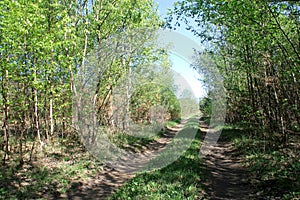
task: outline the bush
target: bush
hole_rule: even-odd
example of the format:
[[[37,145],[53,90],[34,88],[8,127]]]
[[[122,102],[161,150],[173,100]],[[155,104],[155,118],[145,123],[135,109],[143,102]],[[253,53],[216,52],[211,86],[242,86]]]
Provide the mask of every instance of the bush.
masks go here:
[[[199,102],[199,109],[202,113],[205,116],[209,117],[211,116],[212,108],[212,102],[210,98],[209,97],[206,97],[202,98]]]

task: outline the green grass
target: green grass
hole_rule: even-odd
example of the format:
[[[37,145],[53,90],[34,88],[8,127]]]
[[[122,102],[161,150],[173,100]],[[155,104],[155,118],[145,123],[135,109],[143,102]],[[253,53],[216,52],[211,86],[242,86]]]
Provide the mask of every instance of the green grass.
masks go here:
[[[236,134],[231,133],[231,137],[237,150],[239,155],[244,158],[244,163],[246,167],[249,167],[252,175],[252,182],[261,196],[268,199],[300,199],[300,150],[295,143],[289,143],[287,146],[270,144],[270,142],[256,137],[250,137],[249,130],[247,131],[239,129],[240,130],[232,131]],[[299,142],[299,138],[295,141],[297,145]],[[229,132],[226,129],[222,132]]]
[[[129,150],[127,151],[137,152],[141,151],[146,145],[152,142],[153,142],[159,137],[158,134],[151,137],[144,138],[142,137],[137,137],[124,133],[120,133],[122,134],[116,134],[111,137],[110,136],[110,141],[119,147],[119,148]]]
[[[137,175],[116,192],[110,199],[158,199],[202,199],[203,197],[203,187],[202,183],[204,178],[202,160],[198,156],[201,143],[201,134],[199,130],[199,125],[194,121],[190,121],[187,125],[188,129],[196,128],[197,134],[189,148],[176,161],[164,168],[148,172],[141,173]]]
[[[170,127],[168,128],[173,127],[181,123],[181,121],[179,118],[178,120],[170,121],[169,121],[165,123],[165,127],[167,128]]]
[[[177,121],[169,121],[165,123],[164,128],[161,129],[156,131],[156,132],[150,128],[149,132],[145,134],[145,130],[141,130],[145,136],[141,136],[124,133],[118,133],[110,134],[109,138],[111,142],[118,146],[117,147],[128,150],[133,152],[137,152],[142,150],[145,146],[153,142],[161,137],[164,132],[165,134],[167,128],[170,128],[180,124],[180,120],[175,120]],[[141,126],[140,129],[142,129]]]

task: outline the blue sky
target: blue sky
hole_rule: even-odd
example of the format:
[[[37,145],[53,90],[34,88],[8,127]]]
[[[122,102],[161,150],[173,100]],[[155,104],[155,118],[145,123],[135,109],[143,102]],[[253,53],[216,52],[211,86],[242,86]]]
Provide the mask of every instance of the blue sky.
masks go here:
[[[160,14],[165,15],[166,13],[167,8],[172,8],[175,1],[176,3],[176,0],[154,0],[159,4],[159,8]]]
[[[171,54],[170,57],[171,61],[173,64],[172,69],[181,75],[189,84],[192,90],[192,91],[197,98],[201,97],[205,95],[205,92],[201,83],[198,79],[201,77],[197,72],[192,69],[191,70],[190,64],[179,55]],[[159,7],[159,12],[162,17],[166,16],[167,10],[168,8],[172,8],[175,1],[177,0],[154,0],[158,3]],[[196,37],[191,33],[183,28],[185,27],[183,26],[180,27],[176,29],[177,32],[181,34],[194,41],[198,44],[200,45],[200,39]]]

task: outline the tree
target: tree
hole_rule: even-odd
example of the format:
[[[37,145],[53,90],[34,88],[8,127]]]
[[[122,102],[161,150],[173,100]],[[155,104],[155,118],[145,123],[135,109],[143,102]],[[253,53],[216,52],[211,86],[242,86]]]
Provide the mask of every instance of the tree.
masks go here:
[[[166,56],[163,49],[156,48],[155,42],[155,30],[162,25],[153,0],[146,0],[138,1],[134,0],[114,1],[105,0],[83,1],[73,1],[69,0],[63,1],[54,0],[44,1],[9,1],[5,0],[0,2],[0,54],[1,58],[0,79],[1,85],[0,90],[1,124],[3,128],[3,142],[4,160],[8,159],[9,152],[13,144],[9,141],[17,139],[20,165],[27,159],[31,160],[34,155],[35,150],[41,150],[47,145],[57,138],[64,137],[67,133],[74,132],[76,112],[75,106],[85,106],[79,101],[74,103],[74,99],[81,99],[80,90],[85,90],[76,86],[77,81],[83,83],[88,79],[84,76],[95,72],[95,87],[93,91],[94,105],[97,109],[98,119],[102,125],[115,126],[111,110],[113,101],[112,92],[120,82],[130,75],[132,69],[143,65],[151,68],[150,63],[166,62]],[[96,71],[91,71],[89,67],[94,62]],[[125,107],[129,113],[129,95]],[[91,60],[89,56],[94,53],[95,57]],[[32,142],[23,142],[32,137]],[[127,86],[129,90],[130,81]],[[79,79],[82,74],[83,79]]]
[[[65,112],[65,106],[70,108],[70,104],[63,103],[61,107],[61,101],[71,101],[71,91],[68,87],[70,83],[68,74],[70,66],[74,65],[72,56],[76,55],[79,49],[77,49],[75,44],[77,37],[71,33],[75,28],[72,24],[67,12],[67,5],[60,4],[58,1],[36,2],[12,1],[5,1],[0,4],[2,12],[1,17],[1,58],[6,58],[1,60],[1,75],[2,87],[1,94],[4,98],[3,107],[5,134],[5,141],[6,154],[8,150],[9,126],[18,138],[19,142],[19,158],[20,164],[23,164],[23,159],[24,152],[28,151],[28,146],[23,144],[25,139],[31,137],[32,129],[36,139],[31,145],[31,151],[29,160],[31,160],[36,140],[43,146],[47,140],[54,136],[55,124],[64,120],[58,118],[60,113]],[[64,99],[57,93],[64,93]]]
[[[250,126],[258,127],[271,130],[270,133],[274,132],[280,132],[281,141],[286,141],[289,133],[296,131],[299,126],[299,120],[298,113],[295,109],[299,109],[299,84],[296,82],[299,77],[299,48],[296,47],[299,42],[299,6],[299,2],[255,1],[225,1],[215,0],[211,1],[201,0],[186,0],[175,4],[175,8],[172,14],[182,21],[187,24],[188,28],[196,35],[203,38],[203,42],[206,46],[206,54],[209,55],[218,68],[224,78],[224,83],[227,91],[228,103],[227,121],[232,122],[243,122]],[[174,20],[171,14],[168,25],[171,25]],[[181,22],[176,20],[175,25],[176,26]],[[268,134],[270,138],[275,136],[272,134]]]

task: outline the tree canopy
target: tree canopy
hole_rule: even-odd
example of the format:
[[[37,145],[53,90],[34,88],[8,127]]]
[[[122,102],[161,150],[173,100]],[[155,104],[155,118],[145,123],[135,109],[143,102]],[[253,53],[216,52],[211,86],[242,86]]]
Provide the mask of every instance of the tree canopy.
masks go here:
[[[227,116],[227,122],[241,122],[247,125],[280,132],[283,140],[291,133],[299,130],[299,88],[300,67],[299,40],[300,31],[299,27],[300,17],[299,1],[252,1],[248,0],[236,1],[206,0],[186,0],[177,3],[168,20],[168,27],[175,27],[183,23],[196,35],[203,39],[203,44],[206,48],[205,52],[201,52],[194,66],[208,76],[204,81],[209,85],[213,84],[210,80],[211,72],[203,70],[207,65],[208,56],[217,67],[224,79],[224,84],[227,91],[227,103],[228,107]]]

